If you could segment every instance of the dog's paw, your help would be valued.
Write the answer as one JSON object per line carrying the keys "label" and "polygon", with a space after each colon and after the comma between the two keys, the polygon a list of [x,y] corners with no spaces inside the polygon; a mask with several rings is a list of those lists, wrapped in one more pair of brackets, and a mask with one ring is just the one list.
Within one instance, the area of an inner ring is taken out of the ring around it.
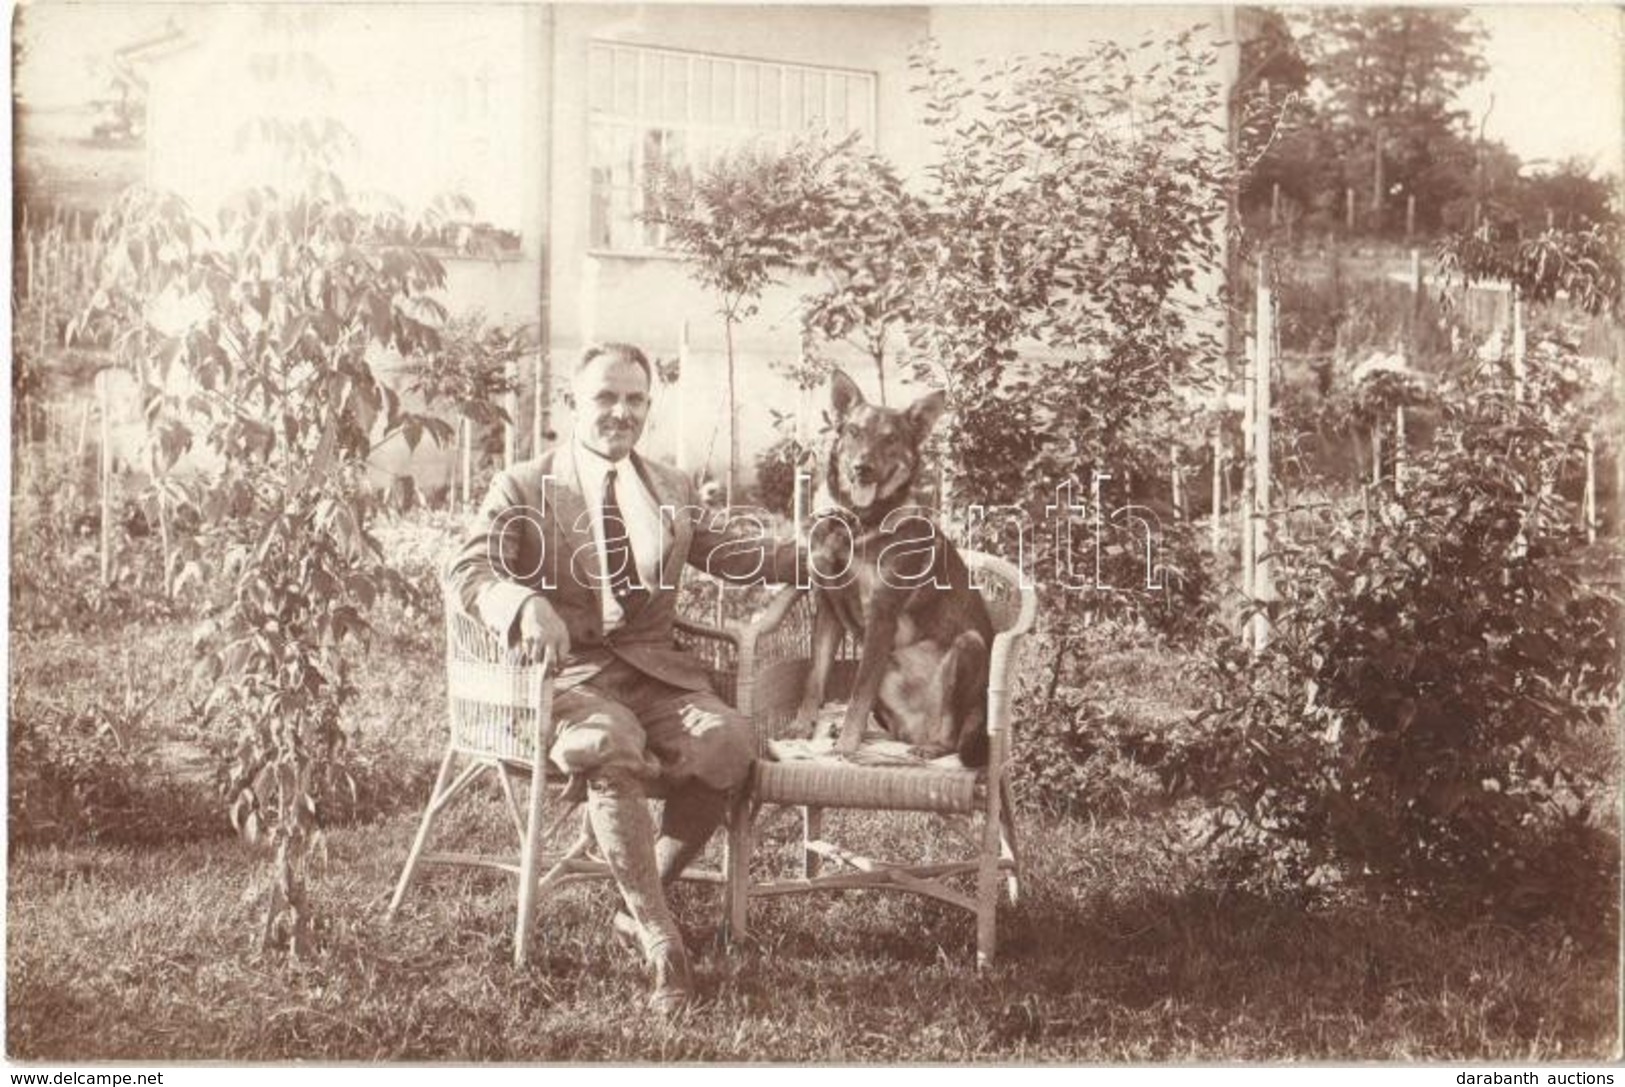
{"label": "dog's paw", "polygon": [[911,745],[908,749],[908,753],[911,757],[926,761],[931,761],[953,753],[954,749],[950,746],[938,744],[928,744],[926,745]]}
{"label": "dog's paw", "polygon": [[834,751],[837,755],[846,758],[856,755],[863,743],[863,735],[861,731],[844,730],[835,741]]}

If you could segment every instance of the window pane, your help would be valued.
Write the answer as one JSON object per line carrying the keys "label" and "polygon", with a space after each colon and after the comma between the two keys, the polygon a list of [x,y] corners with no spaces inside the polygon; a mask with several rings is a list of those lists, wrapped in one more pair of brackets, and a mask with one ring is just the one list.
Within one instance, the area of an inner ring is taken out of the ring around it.
{"label": "window pane", "polygon": [[588,76],[589,84],[589,108],[594,111],[608,111],[614,108],[614,58],[610,49],[600,46],[593,46],[590,51]]}
{"label": "window pane", "polygon": [[712,119],[711,111],[712,85],[713,73],[716,67],[711,61],[695,58],[692,63],[693,88],[694,92],[690,118],[697,123],[704,123]]}
{"label": "window pane", "polygon": [[848,81],[844,76],[834,75],[829,78],[829,126],[832,132],[843,135],[850,131],[852,127],[848,105]]}
{"label": "window pane", "polygon": [[623,116],[632,116],[638,111],[638,72],[640,61],[639,55],[629,50],[618,49],[613,51],[614,81],[614,112]]}
{"label": "window pane", "polygon": [[875,129],[874,106],[874,79],[868,76],[852,76],[848,78],[849,98],[849,108],[851,116],[851,124],[872,137]]}
{"label": "window pane", "polygon": [[[875,78],[867,74],[694,55],[609,43],[589,43],[586,91],[589,103],[588,226],[592,246],[625,250],[665,244],[664,229],[641,222],[638,213],[646,205],[646,187],[658,167],[704,169],[748,146],[781,149],[808,127],[825,127],[837,135],[857,130],[872,136],[875,123]],[[485,89],[448,84],[445,96],[455,110],[458,91]]]}
{"label": "window pane", "polygon": [[711,99],[710,119],[715,123],[732,124],[735,118],[735,66],[732,62],[720,61],[712,64],[713,78],[713,93]]}
{"label": "window pane", "polygon": [[662,57],[651,54],[638,54],[637,59],[639,73],[637,115],[644,118],[657,116],[662,85],[661,72]]}
{"label": "window pane", "polygon": [[761,73],[761,126],[770,129],[779,128],[783,122],[782,117],[782,93],[784,78],[783,69],[775,66],[763,66]]}
{"label": "window pane", "polygon": [[786,69],[784,73],[784,106],[783,115],[785,126],[794,131],[805,126],[805,115],[803,107],[803,73],[796,69]]}
{"label": "window pane", "polygon": [[823,126],[827,114],[826,105],[827,82],[823,73],[815,72],[805,72],[805,105],[806,125],[810,127]]}
{"label": "window pane", "polygon": [[740,113],[738,120],[741,124],[752,127],[758,127],[763,123],[760,98],[762,79],[760,66],[752,64],[743,64],[738,67]]}
{"label": "window pane", "polygon": [[587,244],[594,249],[603,249],[609,242],[609,202],[613,188],[609,183],[609,168],[594,163],[591,169],[591,182],[587,200]]}
{"label": "window pane", "polygon": [[623,189],[632,186],[637,176],[636,149],[633,137],[634,131],[630,126],[616,125],[610,131],[611,142],[610,153],[610,167],[612,171],[612,185],[618,189]]}
{"label": "window pane", "polygon": [[688,57],[668,56],[664,60],[665,86],[662,116],[672,120],[684,120],[688,118]]}

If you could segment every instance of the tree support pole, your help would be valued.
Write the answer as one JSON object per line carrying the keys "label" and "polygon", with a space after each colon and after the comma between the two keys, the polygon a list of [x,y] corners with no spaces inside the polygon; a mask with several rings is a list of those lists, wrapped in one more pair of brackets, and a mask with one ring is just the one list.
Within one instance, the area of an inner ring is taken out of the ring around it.
{"label": "tree support pole", "polygon": [[1253,617],[1251,644],[1256,653],[1267,647],[1270,634],[1270,621],[1263,610],[1274,598],[1271,567],[1269,521],[1271,510],[1271,384],[1274,338],[1274,301],[1269,279],[1268,254],[1261,254],[1259,261],[1256,320],[1255,318],[1257,353],[1253,394],[1256,398],[1255,419],[1257,430],[1255,441],[1254,517],[1253,550],[1255,565],[1253,580],[1254,599],[1260,607]]}

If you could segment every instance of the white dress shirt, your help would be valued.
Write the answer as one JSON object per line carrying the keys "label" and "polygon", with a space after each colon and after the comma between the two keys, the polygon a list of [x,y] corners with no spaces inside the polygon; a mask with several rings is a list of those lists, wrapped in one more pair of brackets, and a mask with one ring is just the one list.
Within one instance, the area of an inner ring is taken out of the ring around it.
{"label": "white dress shirt", "polygon": [[[610,468],[616,468],[616,496],[626,528],[629,545],[641,584],[651,591],[658,587],[660,562],[663,551],[662,528],[659,505],[628,458],[613,462],[576,441],[574,451],[580,490],[590,516],[592,533],[599,559],[599,569],[607,572],[602,502],[606,475]],[[620,626],[624,618],[623,610],[611,592],[610,580],[607,575],[599,584],[599,593],[604,630],[608,632]]]}

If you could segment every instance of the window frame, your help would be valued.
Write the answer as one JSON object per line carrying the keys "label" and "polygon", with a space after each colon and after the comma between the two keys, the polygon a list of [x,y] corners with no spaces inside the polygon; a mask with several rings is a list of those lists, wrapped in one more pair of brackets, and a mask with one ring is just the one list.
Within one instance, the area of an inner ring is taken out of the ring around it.
{"label": "window frame", "polygon": [[[702,165],[719,153],[759,141],[780,148],[797,135],[822,130],[838,136],[856,131],[872,145],[877,133],[879,72],[872,70],[688,50],[595,38],[587,42],[586,98],[587,106],[586,146],[588,251],[594,255],[672,257],[662,228],[638,222],[651,152],[651,136],[660,144],[675,145],[681,160]],[[811,85],[823,88],[815,109],[809,109],[806,92]]]}

